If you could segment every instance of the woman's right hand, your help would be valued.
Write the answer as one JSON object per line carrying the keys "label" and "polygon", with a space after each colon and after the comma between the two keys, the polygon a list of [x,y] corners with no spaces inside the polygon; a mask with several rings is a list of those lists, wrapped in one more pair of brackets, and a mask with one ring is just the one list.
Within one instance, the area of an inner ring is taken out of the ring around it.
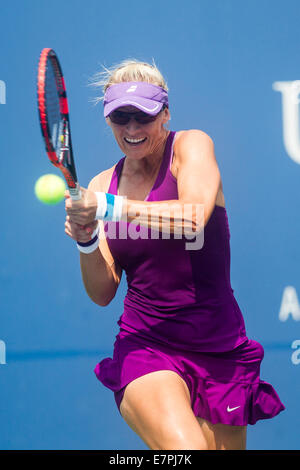
{"label": "woman's right hand", "polygon": [[90,241],[91,240],[91,236],[98,224],[97,220],[93,221],[88,224],[84,226],[70,221],[70,218],[67,214],[65,224],[65,233],[69,236],[74,240],[78,242],[85,243]]}

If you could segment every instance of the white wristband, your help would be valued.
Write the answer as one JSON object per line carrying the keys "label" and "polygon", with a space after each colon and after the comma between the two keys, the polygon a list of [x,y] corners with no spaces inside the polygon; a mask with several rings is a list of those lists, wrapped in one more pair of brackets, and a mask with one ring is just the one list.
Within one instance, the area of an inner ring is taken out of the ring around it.
{"label": "white wristband", "polygon": [[121,220],[124,198],[123,196],[115,196],[114,199],[114,205],[112,221],[117,222]]}
{"label": "white wristband", "polygon": [[124,197],[102,192],[95,192],[97,199],[97,204],[98,202],[97,209],[95,219],[100,219],[108,221],[118,222],[121,219],[123,206]]}
{"label": "white wristband", "polygon": [[102,192],[95,192],[97,199],[97,209],[95,218],[96,220],[103,219],[106,213],[107,209],[107,204],[106,193]]}
{"label": "white wristband", "polygon": [[91,240],[90,241],[85,243],[79,242],[77,242],[77,248],[78,248],[80,252],[87,254],[91,253],[97,249],[99,244],[99,236],[98,238],[99,230],[99,224],[97,224],[97,226],[95,230],[93,232],[91,236]]}

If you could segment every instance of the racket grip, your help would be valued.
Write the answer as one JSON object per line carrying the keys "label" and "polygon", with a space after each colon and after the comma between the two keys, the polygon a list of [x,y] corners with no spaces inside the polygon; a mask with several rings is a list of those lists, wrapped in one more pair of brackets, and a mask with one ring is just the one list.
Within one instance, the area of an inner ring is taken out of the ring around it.
{"label": "racket grip", "polygon": [[81,198],[81,193],[80,186],[78,182],[76,182],[76,184],[75,188],[71,188],[69,187],[68,189],[72,200],[80,200]]}

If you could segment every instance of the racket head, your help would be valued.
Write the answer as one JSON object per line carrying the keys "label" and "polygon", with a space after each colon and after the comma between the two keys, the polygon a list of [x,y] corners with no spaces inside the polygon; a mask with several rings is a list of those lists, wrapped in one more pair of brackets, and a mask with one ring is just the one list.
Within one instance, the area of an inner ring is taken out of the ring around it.
{"label": "racket head", "polygon": [[70,194],[73,199],[80,199],[80,187],[78,183],[72,148],[68,105],[65,82],[60,64],[57,56],[53,49],[49,48],[45,48],[41,51],[38,68],[37,89],[38,110],[41,129],[45,144],[47,154],[52,164],[61,170],[66,180]]}

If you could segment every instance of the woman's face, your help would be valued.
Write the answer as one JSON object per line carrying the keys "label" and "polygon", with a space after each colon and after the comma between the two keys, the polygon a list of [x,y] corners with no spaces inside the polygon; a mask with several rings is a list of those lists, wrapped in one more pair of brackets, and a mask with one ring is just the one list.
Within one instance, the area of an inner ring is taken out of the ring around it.
{"label": "woman's face", "polygon": [[[167,123],[170,118],[170,114],[168,108],[164,108],[157,116],[156,120],[146,124],[141,124],[132,117],[126,126],[113,123],[108,117],[106,120],[112,130],[116,140],[121,150],[127,157],[135,159],[140,159],[160,151],[161,145],[165,140],[167,131],[163,126]],[[126,106],[118,109],[118,111],[129,113],[135,113],[140,111],[132,106]]]}

